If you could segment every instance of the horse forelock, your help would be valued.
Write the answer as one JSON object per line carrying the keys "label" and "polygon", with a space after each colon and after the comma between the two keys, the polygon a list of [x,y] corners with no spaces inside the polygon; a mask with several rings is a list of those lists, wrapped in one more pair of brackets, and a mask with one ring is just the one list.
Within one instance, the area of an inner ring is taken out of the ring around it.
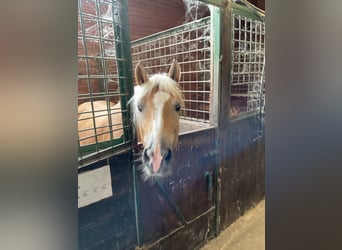
{"label": "horse forelock", "polygon": [[171,95],[170,96],[180,101],[182,106],[184,105],[183,96],[180,88],[178,83],[170,78],[165,74],[156,74],[151,77],[150,80],[152,87],[151,85],[151,90],[155,89],[153,88],[158,88],[159,91],[162,91],[167,93]]}
{"label": "horse forelock", "polygon": [[135,108],[139,102],[143,99],[151,99],[156,93],[160,91],[168,93],[172,97],[179,101],[181,106],[184,107],[184,100],[183,95],[179,86],[179,84],[170,78],[165,74],[155,74],[148,79],[150,80],[142,85],[136,85],[134,89],[134,95],[129,102],[132,106],[134,122],[136,122],[137,114],[137,109]]}

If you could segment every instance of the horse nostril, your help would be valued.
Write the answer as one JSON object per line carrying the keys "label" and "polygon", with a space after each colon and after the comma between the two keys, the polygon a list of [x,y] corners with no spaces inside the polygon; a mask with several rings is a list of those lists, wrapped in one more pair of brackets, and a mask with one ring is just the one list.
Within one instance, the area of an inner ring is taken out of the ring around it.
{"label": "horse nostril", "polygon": [[143,150],[143,155],[142,158],[143,156],[143,161],[145,162],[149,161],[154,154],[150,147],[146,148]]}
{"label": "horse nostril", "polygon": [[147,149],[144,149],[143,152],[143,161],[145,162],[149,160],[149,155],[148,157]]}
{"label": "horse nostril", "polygon": [[167,150],[164,156],[164,160],[166,161],[170,161],[172,157],[172,153],[170,149],[168,150]]}

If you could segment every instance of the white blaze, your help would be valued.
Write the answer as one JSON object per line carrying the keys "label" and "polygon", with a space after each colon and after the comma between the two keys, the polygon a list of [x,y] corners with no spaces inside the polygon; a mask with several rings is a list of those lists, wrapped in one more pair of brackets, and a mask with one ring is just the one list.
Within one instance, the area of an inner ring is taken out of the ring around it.
{"label": "white blaze", "polygon": [[171,95],[165,92],[157,92],[154,96],[153,102],[154,110],[154,119],[152,127],[152,149],[154,153],[152,160],[153,172],[157,172],[159,169],[161,164],[162,158],[162,156],[160,150],[160,142],[161,138],[160,137],[161,129],[163,125],[163,111],[165,103],[169,100],[170,96]]}
{"label": "white blaze", "polygon": [[162,126],[163,118],[162,120],[164,106],[165,102],[170,98],[170,94],[169,94],[165,92],[157,92],[154,96],[153,102],[154,108],[154,125],[153,123],[154,128],[153,131],[159,131]]}

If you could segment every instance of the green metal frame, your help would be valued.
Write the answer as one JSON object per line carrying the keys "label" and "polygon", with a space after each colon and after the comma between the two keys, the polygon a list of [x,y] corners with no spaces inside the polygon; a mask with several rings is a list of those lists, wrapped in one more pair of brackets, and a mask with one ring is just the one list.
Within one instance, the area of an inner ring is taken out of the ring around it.
{"label": "green metal frame", "polygon": [[210,123],[215,126],[219,125],[218,124],[219,107],[218,103],[219,93],[220,91],[218,87],[220,82],[220,76],[221,72],[220,71],[221,49],[221,9],[214,6],[210,6],[211,20],[211,24],[210,28],[212,32],[212,39],[211,44],[212,42],[211,50],[212,48],[211,59],[211,100],[216,100],[211,102],[211,108]]}
{"label": "green metal frame", "polygon": [[[219,126],[219,118],[222,114],[221,113],[220,105],[219,101],[221,89],[220,79],[221,73],[221,36],[222,12],[221,8],[210,5],[211,21],[211,29],[213,33],[212,38],[212,64],[211,68],[212,88],[211,87],[212,93],[211,100],[217,100],[212,102],[211,114],[211,123],[216,126],[216,134],[215,147],[218,153],[220,145],[219,142],[220,134],[218,124]],[[218,235],[218,231],[220,222],[218,207],[219,209],[220,195],[220,188],[218,188],[219,173],[220,165],[220,155],[219,153],[215,155],[215,161],[216,163],[213,170],[213,177],[215,181],[216,187],[214,195],[215,217],[215,235]]]}
{"label": "green metal frame", "polygon": [[123,143],[123,138],[117,138],[119,139],[114,139],[107,141],[102,142],[98,142],[94,144],[84,145],[86,146],[80,146],[80,152],[82,156],[82,158],[86,158],[86,156],[91,154],[92,153],[96,153],[96,150],[104,150],[107,148],[113,147],[111,146],[114,145],[118,145]]}
{"label": "green metal frame", "polygon": [[142,228],[141,217],[140,194],[139,181],[138,170],[138,166],[137,166],[133,163],[132,171],[133,187],[133,200],[135,216],[135,223],[137,246],[140,247],[142,243]]}
{"label": "green metal frame", "polygon": [[[133,133],[130,116],[131,117],[129,108],[127,105],[128,100],[132,97],[134,91],[133,84],[133,76],[131,54],[130,33],[128,13],[128,4],[127,0],[116,0],[111,4],[114,4],[116,8],[112,10],[113,26],[115,37],[115,43],[116,57],[112,60],[116,60],[119,83],[120,99],[122,114],[121,112],[124,131],[123,137],[117,139],[113,139],[103,142],[97,142],[91,145],[79,146],[79,164],[82,162],[87,162],[87,158],[94,158],[99,152],[103,153],[108,152],[112,153],[116,151],[122,151],[123,148],[130,149],[132,144]],[[103,73],[106,77],[106,72]],[[109,108],[109,102],[107,106]]]}
{"label": "green metal frame", "polygon": [[[243,6],[239,4],[232,2],[231,3],[231,17],[232,21],[235,15],[246,17],[255,20],[263,22],[265,22],[265,14],[259,11],[255,8],[249,2],[247,6]],[[233,120],[231,121],[235,121],[244,119],[254,115],[259,115],[261,118],[261,107],[259,112],[255,111],[252,111],[244,112],[236,117],[231,119]],[[234,44],[233,39],[231,39],[230,48],[231,53],[230,54],[230,65],[233,66],[233,52]],[[229,27],[232,29],[235,27]]]}
{"label": "green metal frame", "polygon": [[[121,106],[121,110],[125,110],[128,108],[127,105],[128,100],[132,97],[134,91],[133,84],[133,78],[132,63],[131,54],[130,33],[128,13],[128,0],[117,0],[121,3],[121,7],[125,10],[123,11],[113,12],[114,27],[116,38],[116,40],[121,41],[116,43],[116,54],[119,59],[118,59],[117,63],[118,65],[120,93],[127,93],[128,95],[120,95]],[[129,111],[122,114],[122,121],[124,127],[130,124],[130,116]],[[124,132],[124,139],[128,141],[132,139],[132,132],[126,129]]]}

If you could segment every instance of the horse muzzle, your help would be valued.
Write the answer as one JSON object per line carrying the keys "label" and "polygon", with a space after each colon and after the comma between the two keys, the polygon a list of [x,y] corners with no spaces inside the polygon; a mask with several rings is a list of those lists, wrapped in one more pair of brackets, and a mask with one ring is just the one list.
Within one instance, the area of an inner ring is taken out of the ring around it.
{"label": "horse muzzle", "polygon": [[149,168],[151,168],[152,172],[155,173],[162,171],[163,168],[168,167],[172,159],[172,153],[171,149],[161,149],[158,146],[153,149],[151,148],[145,148],[143,152],[143,156],[142,159],[144,163],[148,165]]}

